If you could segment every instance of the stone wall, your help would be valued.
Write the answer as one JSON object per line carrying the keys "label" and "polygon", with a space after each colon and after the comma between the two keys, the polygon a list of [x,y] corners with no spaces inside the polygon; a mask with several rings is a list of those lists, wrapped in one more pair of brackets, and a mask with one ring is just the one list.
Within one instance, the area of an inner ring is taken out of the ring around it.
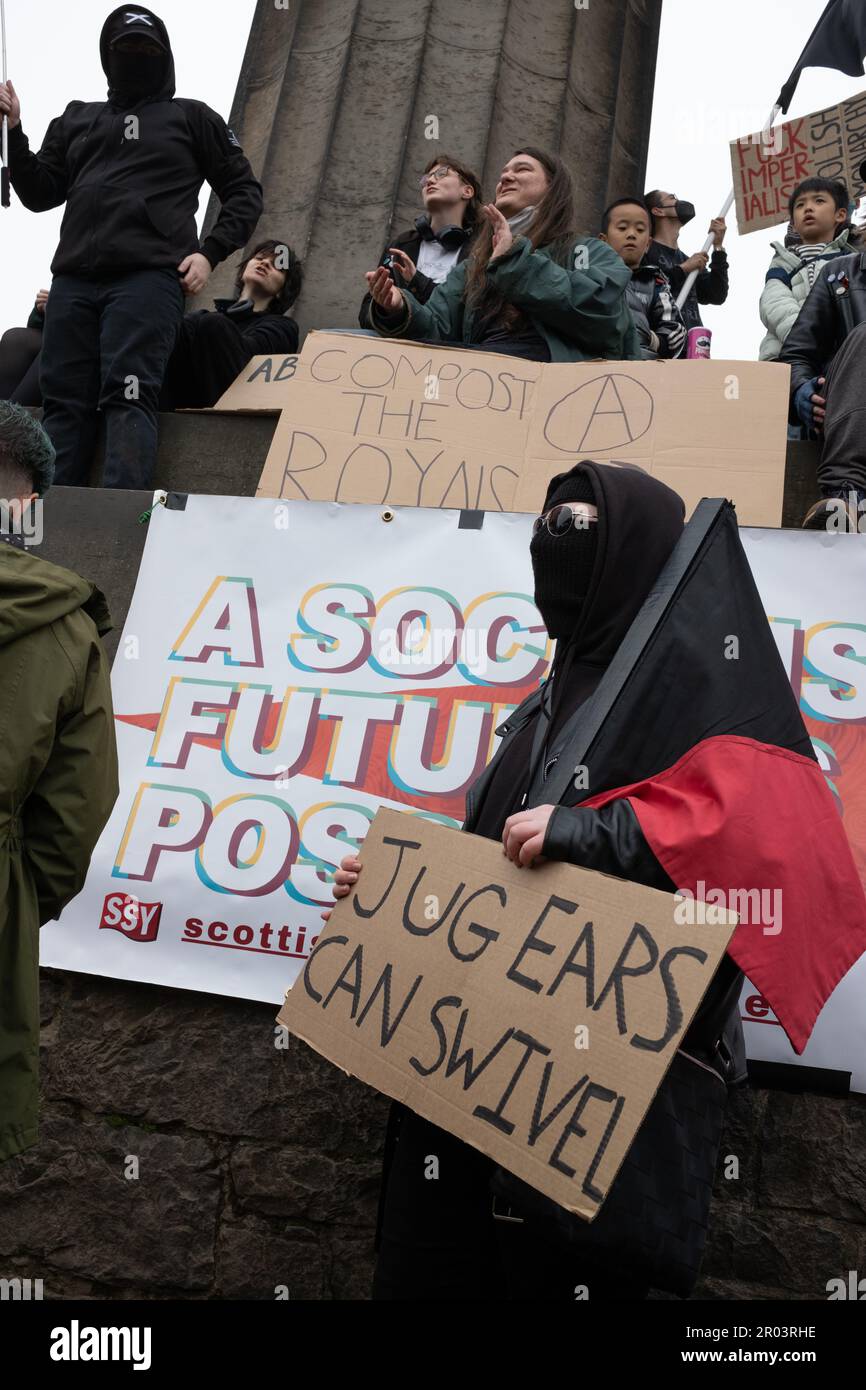
{"label": "stone wall", "polygon": [[[580,8],[568,0],[293,0],[287,8],[259,0],[229,120],[264,187],[265,210],[255,237],[287,238],[303,258],[306,280],[296,314],[302,328],[353,325],[364,289],[363,272],[376,263],[387,236],[412,224],[421,206],[417,180],[431,154],[444,149],[476,171],[489,198],[503,163],[520,144],[531,143],[559,152],[574,178],[579,228],[595,232],[604,206],[625,191],[642,191],[649,132],[661,0],[606,0]],[[231,292],[237,255],[215,271],[204,297]],[[207,231],[218,211],[213,200],[204,225]]]}

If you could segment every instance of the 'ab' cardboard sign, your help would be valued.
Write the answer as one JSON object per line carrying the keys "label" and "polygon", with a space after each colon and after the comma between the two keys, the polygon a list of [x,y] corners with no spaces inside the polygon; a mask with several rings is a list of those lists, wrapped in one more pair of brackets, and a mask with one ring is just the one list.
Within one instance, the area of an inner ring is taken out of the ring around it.
{"label": "'ab' cardboard sign", "polygon": [[852,198],[862,196],[863,188],[858,169],[866,154],[866,92],[837,105],[730,142],[738,227],[740,234],[778,225],[789,220],[789,200],[796,185],[806,178],[814,176],[845,181]]}
{"label": "'ab' cardboard sign", "polygon": [[213,410],[232,413],[279,413],[286,403],[287,384],[295,377],[298,355],[263,354],[252,357],[243,369],[215,404]]}
{"label": "'ab' cardboard sign", "polygon": [[589,1221],[596,1215],[734,930],[736,915],[718,911],[725,924],[677,925],[677,897],[562,863],[520,870],[506,859],[499,844],[386,809],[378,812],[362,849],[363,871],[353,892],[338,903],[299,981],[287,995],[278,1021],[340,1067],[478,1148],[538,1190]]}

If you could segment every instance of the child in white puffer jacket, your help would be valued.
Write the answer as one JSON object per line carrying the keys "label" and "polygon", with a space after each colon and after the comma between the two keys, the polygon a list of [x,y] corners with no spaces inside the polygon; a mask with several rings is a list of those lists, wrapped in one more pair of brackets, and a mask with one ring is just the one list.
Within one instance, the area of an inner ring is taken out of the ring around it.
{"label": "child in white puffer jacket", "polygon": [[801,182],[793,191],[789,203],[791,221],[800,238],[799,245],[789,249],[779,242],[772,243],[775,254],[767,274],[760,301],[760,315],[767,332],[760,347],[759,360],[778,360],[782,346],[815,282],[829,261],[857,249],[856,237],[849,223],[849,197],[846,185],[840,181],[811,177]]}

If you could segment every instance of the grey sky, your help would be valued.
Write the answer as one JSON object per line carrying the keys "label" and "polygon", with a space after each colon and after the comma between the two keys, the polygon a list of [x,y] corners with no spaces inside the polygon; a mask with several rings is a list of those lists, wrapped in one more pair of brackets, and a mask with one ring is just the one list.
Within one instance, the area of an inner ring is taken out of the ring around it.
{"label": "grey sky", "polygon": [[[729,0],[712,8],[689,0],[664,0],[646,187],[664,187],[695,203],[698,215],[681,244],[688,253],[700,247],[705,226],[717,212],[731,184],[728,141],[759,128],[824,6],[824,0]],[[22,125],[37,149],[49,121],[72,99],[103,99],[106,87],[97,49],[101,24],[113,7],[110,0],[6,0],[9,73],[22,100]],[[179,93],[204,100],[227,118],[254,8],[254,0],[163,0],[154,7],[167,24],[174,48]],[[707,309],[703,318],[713,330],[713,357],[756,358],[762,331],[756,307],[771,253],[770,241],[782,235],[783,228],[737,236],[733,210],[726,242],[731,264],[731,293],[725,307]],[[13,208],[0,211],[4,271],[0,279],[0,328],[26,321],[38,288],[49,285],[49,264],[56,244],[62,209],[36,215],[23,209],[13,195]],[[866,77],[852,79],[829,70],[813,69],[803,73],[790,115],[795,116],[836,103],[866,88]]]}

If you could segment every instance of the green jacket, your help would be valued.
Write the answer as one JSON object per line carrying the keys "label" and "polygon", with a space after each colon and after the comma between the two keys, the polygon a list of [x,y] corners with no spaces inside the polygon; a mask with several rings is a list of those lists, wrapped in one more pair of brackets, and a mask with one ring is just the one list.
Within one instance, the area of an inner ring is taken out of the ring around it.
{"label": "green jacket", "polygon": [[76,575],[0,540],[0,1159],[8,1158],[36,1142],[38,1135],[39,982],[39,927],[58,916],[83,885],[92,852],[118,794],[117,761],[108,662],[98,635],[111,627],[106,601],[98,589]]}
{"label": "green jacket", "polygon": [[[487,276],[507,300],[521,310],[548,344],[551,362],[571,362],[602,358],[617,360],[641,360],[638,335],[624,297],[632,272],[608,245],[592,237],[576,237],[567,254],[568,269],[552,256],[553,246],[534,249],[527,237],[518,237],[508,252],[488,265]],[[471,344],[474,311],[466,306],[464,295],[467,261],[456,265],[423,306],[407,290],[402,290],[407,315],[394,323],[386,322],[371,304],[369,323],[380,335],[454,343],[484,351],[483,343]],[[579,248],[586,248],[588,263],[585,268],[573,268]]]}

